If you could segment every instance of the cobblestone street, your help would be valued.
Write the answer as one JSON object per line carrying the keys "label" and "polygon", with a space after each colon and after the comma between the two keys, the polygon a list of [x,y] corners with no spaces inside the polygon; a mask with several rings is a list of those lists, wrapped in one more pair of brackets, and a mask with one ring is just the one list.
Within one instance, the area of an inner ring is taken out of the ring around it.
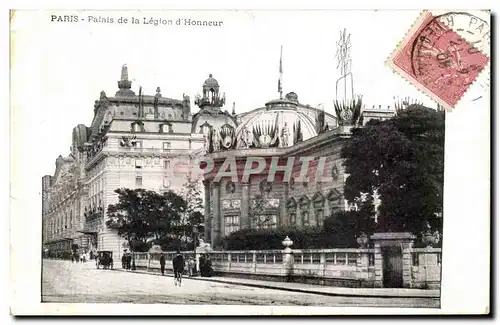
{"label": "cobblestone street", "polygon": [[440,299],[432,298],[382,298],[329,296],[259,288],[206,281],[201,281],[185,278],[182,287],[175,287],[173,277],[123,272],[119,271],[96,269],[93,261],[85,263],[73,263],[69,261],[49,260],[44,260],[42,275],[42,302],[81,303],[146,303],[191,304],[257,305],[338,306],[438,307]]}

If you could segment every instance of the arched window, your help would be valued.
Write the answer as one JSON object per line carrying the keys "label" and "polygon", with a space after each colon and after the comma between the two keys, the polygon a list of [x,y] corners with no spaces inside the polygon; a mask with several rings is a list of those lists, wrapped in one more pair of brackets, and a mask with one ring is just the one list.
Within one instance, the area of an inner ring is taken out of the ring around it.
{"label": "arched window", "polygon": [[296,225],[297,223],[297,204],[294,198],[292,197],[291,199],[290,197],[286,203],[286,206],[289,218],[289,224],[292,225]]}
{"label": "arched window", "polygon": [[328,202],[330,209],[330,214],[332,215],[336,212],[340,210],[341,210],[341,201],[342,197],[341,192],[336,189],[331,189],[328,194],[326,198]]}
{"label": "arched window", "polygon": [[315,214],[316,220],[318,226],[322,226],[323,225],[324,217],[324,203],[325,199],[322,193],[320,192],[316,192],[313,197],[312,200]]}
{"label": "arched window", "polygon": [[307,226],[309,226],[310,222],[310,201],[308,197],[304,195],[300,198],[298,203],[300,210],[300,216],[302,221],[302,225]]}

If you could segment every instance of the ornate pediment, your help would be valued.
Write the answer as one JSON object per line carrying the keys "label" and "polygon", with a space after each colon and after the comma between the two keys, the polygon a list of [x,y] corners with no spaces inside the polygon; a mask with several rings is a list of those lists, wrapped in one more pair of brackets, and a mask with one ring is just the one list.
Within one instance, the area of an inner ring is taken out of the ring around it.
{"label": "ornate pediment", "polygon": [[328,201],[333,201],[337,200],[341,198],[341,192],[339,190],[335,189],[331,189],[327,195],[327,197],[326,197]]}

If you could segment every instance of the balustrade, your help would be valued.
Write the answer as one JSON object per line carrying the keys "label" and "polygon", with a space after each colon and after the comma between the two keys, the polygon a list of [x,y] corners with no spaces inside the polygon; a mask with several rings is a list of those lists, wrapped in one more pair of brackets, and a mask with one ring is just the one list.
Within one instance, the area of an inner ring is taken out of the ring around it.
{"label": "balustrade", "polygon": [[[364,281],[369,284],[374,282],[375,272],[374,259],[375,249],[362,248],[358,249],[352,248],[338,249],[284,250],[236,251],[213,251],[208,254],[215,272],[220,273],[245,274],[259,276],[305,276],[309,278],[332,279],[339,279],[343,281],[357,281],[358,284]],[[412,248],[411,252],[412,256],[412,278],[414,287],[424,287],[430,284],[440,283],[441,249],[430,248],[420,249]],[[159,269],[159,261],[160,253],[135,253],[136,267]],[[177,252],[164,252],[166,260],[167,269],[172,267],[172,261]],[[186,260],[195,254],[191,252],[182,252]],[[285,262],[287,254],[291,254],[292,260]]]}

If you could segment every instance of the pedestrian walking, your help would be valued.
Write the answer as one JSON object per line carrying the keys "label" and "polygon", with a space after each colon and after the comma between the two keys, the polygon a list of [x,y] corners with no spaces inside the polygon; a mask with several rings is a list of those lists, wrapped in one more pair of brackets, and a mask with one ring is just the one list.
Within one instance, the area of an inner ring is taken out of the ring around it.
{"label": "pedestrian walking", "polygon": [[122,269],[127,269],[127,253],[125,250],[124,252],[121,259],[122,267]]}
{"label": "pedestrian walking", "polygon": [[203,277],[207,276],[206,275],[206,261],[205,254],[201,254],[199,260],[200,275]]}
{"label": "pedestrian walking", "polygon": [[165,269],[165,256],[163,252],[162,252],[160,256],[160,264],[161,274],[164,275]]}
{"label": "pedestrian walking", "polygon": [[174,282],[175,286],[179,285],[180,287],[182,283],[182,276],[185,266],[185,261],[183,256],[178,249],[177,253],[172,262],[173,263],[174,275]]}
{"label": "pedestrian walking", "polygon": [[133,254],[127,253],[127,270],[130,270],[131,269],[132,255]]}
{"label": "pedestrian walking", "polygon": [[189,277],[190,277],[194,276],[196,268],[196,262],[194,258],[192,257],[190,257],[188,261],[188,265]]}

